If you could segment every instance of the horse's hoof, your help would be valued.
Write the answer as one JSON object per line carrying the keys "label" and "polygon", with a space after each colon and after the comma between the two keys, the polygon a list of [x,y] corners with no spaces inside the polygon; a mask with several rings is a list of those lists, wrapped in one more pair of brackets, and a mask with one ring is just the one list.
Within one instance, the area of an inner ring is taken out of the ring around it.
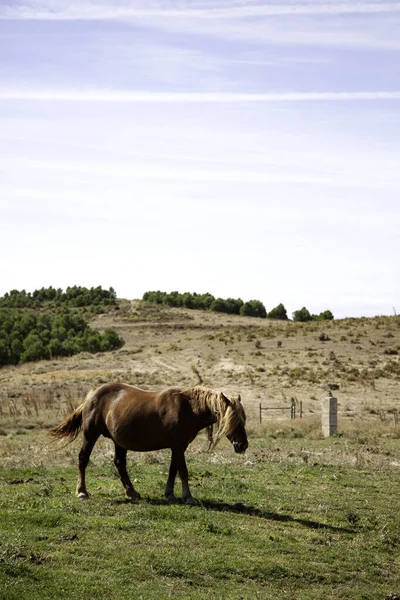
{"label": "horse's hoof", "polygon": [[178,503],[179,501],[177,497],[173,494],[169,494],[168,496],[165,496],[166,499],[169,503],[174,504]]}
{"label": "horse's hoof", "polygon": [[126,500],[129,502],[133,504],[137,503],[141,498],[140,494],[134,494],[136,495],[125,496]]}
{"label": "horse's hoof", "polygon": [[191,497],[184,499],[184,503],[189,506],[198,506],[199,504],[199,503],[195,498]]}
{"label": "horse's hoof", "polygon": [[87,500],[89,498],[89,494],[86,492],[81,492],[77,493],[77,498],[83,500]]}

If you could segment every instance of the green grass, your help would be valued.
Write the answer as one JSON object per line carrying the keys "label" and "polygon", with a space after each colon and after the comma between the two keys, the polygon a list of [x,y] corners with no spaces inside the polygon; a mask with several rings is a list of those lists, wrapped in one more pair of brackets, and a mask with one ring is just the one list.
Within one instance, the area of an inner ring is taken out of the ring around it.
{"label": "green grass", "polygon": [[[88,487],[92,494],[88,501],[78,501],[74,496],[76,468],[71,466],[51,467],[11,468],[0,470],[0,598],[24,600],[74,598],[92,600],[96,598],[160,600],[165,599],[279,599],[284,598],[382,600],[391,592],[400,593],[400,521],[398,508],[399,469],[386,467],[339,465],[283,461],[262,455],[265,440],[251,440],[253,448],[246,457],[236,457],[224,446],[214,455],[188,453],[192,492],[201,502],[199,506],[169,505],[162,499],[168,464],[168,454],[161,454],[161,460],[153,461],[131,454],[130,471],[144,499],[134,506],[124,501],[122,487],[110,461],[98,460],[88,470]],[[297,454],[309,443],[315,452],[328,443],[347,453],[347,440],[318,441],[284,440]]]}

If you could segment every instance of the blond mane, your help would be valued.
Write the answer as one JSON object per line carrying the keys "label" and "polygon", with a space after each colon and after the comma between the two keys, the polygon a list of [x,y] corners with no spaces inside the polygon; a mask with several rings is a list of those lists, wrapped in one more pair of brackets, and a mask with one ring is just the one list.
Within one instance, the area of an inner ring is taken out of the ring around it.
{"label": "blond mane", "polygon": [[243,407],[239,399],[229,397],[220,392],[210,389],[202,387],[194,387],[182,391],[183,394],[191,399],[193,408],[196,409],[196,404],[199,411],[210,410],[215,420],[217,429],[213,436],[211,447],[214,448],[222,437],[231,435],[240,426],[244,426],[246,420]]}

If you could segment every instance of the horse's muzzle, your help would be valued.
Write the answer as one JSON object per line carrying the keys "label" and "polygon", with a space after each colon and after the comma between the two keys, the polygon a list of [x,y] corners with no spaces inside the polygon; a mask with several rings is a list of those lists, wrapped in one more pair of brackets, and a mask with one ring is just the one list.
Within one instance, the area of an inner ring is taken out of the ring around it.
{"label": "horse's muzzle", "polygon": [[237,453],[244,453],[246,450],[248,446],[248,443],[236,442],[235,440],[233,443],[234,451]]}

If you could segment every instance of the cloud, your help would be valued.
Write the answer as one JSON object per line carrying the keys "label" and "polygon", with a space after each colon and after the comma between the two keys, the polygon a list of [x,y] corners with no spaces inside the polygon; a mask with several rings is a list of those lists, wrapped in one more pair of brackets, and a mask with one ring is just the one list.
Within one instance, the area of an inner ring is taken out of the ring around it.
{"label": "cloud", "polygon": [[282,102],[324,102],[400,100],[400,91],[362,91],[355,92],[351,91],[329,92],[269,92],[265,93],[219,92],[164,92],[97,89],[77,90],[67,90],[0,87],[0,100],[6,101],[13,100],[79,102],[154,103],[253,103]]}
{"label": "cloud", "polygon": [[161,31],[173,35],[192,35],[196,38],[219,39],[250,42],[263,45],[280,44],[284,45],[365,47],[398,50],[400,46],[398,37],[400,2],[372,1],[357,2],[330,0],[324,2],[314,1],[294,1],[286,0],[272,2],[236,1],[227,2],[186,0],[143,1],[123,0],[117,3],[106,1],[91,2],[87,0],[66,2],[54,2],[50,0],[40,0],[33,2],[17,0],[11,4],[0,4],[0,20],[61,21],[82,21],[125,22],[146,30]]}
{"label": "cloud", "polygon": [[242,2],[238,4],[233,2],[223,4],[211,3],[179,2],[178,7],[176,2],[164,2],[161,7],[159,2],[138,3],[126,2],[119,5],[108,2],[89,3],[79,2],[60,3],[56,4],[43,1],[34,4],[24,3],[8,5],[3,5],[0,9],[0,19],[33,20],[121,20],[155,18],[176,18],[183,17],[187,18],[211,20],[218,19],[237,19],[287,15],[330,15],[391,13],[400,12],[400,4],[393,2],[308,2],[286,2],[266,3]]}
{"label": "cloud", "polygon": [[200,164],[192,167],[183,166],[176,163],[168,164],[150,164],[143,162],[127,163],[63,160],[41,160],[17,158],[1,160],[1,165],[8,170],[16,170],[20,172],[37,171],[75,174],[86,177],[88,181],[111,178],[130,180],[138,180],[188,182],[227,183],[236,184],[294,184],[320,186],[380,188],[391,189],[398,189],[398,180],[397,171],[393,169],[379,177],[376,173],[369,174],[364,170],[359,172],[328,169],[324,172],[317,172],[313,169],[299,168],[295,170],[280,169],[271,165],[262,170],[252,169],[239,169],[232,165],[225,168],[215,165],[211,168],[206,168]]}

